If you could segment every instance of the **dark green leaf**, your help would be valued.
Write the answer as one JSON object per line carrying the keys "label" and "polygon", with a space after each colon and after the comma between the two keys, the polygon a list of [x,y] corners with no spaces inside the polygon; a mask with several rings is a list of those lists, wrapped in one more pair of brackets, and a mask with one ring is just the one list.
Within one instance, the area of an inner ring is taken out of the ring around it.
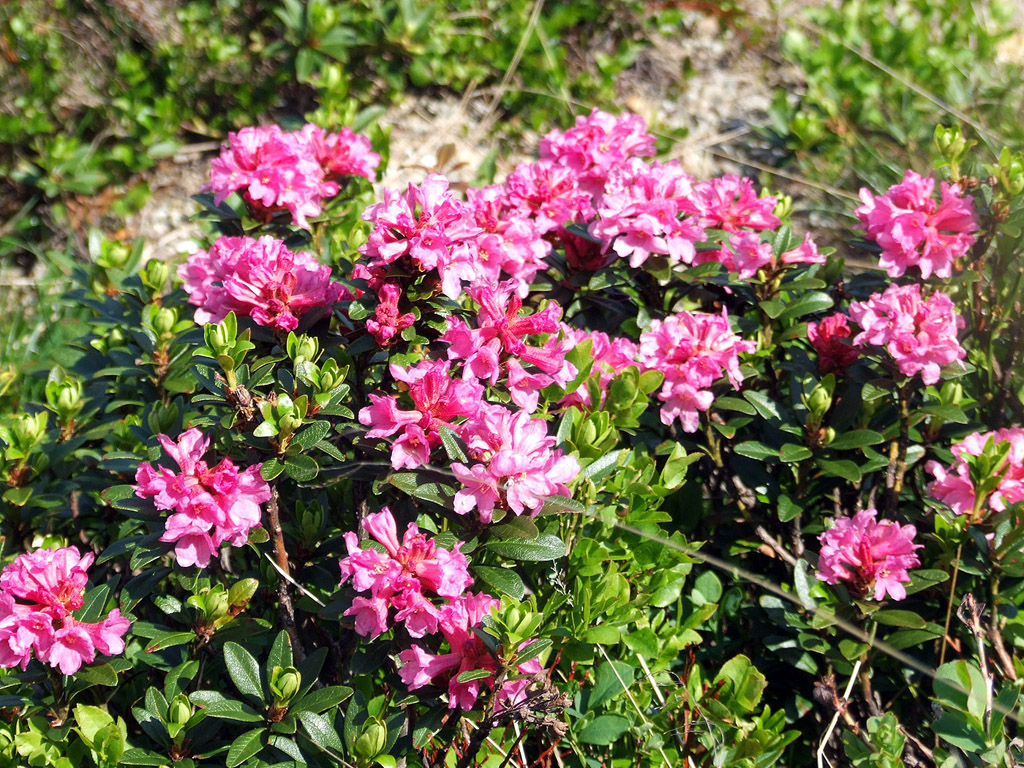
{"label": "dark green leaf", "polygon": [[497,554],[511,559],[523,561],[548,561],[557,559],[565,556],[567,552],[564,542],[557,537],[549,534],[542,534],[534,541],[513,540],[491,541],[487,543],[486,547]]}
{"label": "dark green leaf", "polygon": [[227,642],[224,647],[224,658],[229,674],[237,689],[243,694],[262,701],[263,695],[259,666],[256,659],[247,651],[235,642]]}
{"label": "dark green leaf", "polygon": [[267,729],[260,727],[242,734],[233,741],[228,751],[226,762],[227,768],[235,768],[257,754],[263,747],[262,738]]}
{"label": "dark green leaf", "polygon": [[520,576],[512,569],[484,566],[474,566],[472,570],[482,581],[502,593],[521,601],[525,595],[525,586]]}

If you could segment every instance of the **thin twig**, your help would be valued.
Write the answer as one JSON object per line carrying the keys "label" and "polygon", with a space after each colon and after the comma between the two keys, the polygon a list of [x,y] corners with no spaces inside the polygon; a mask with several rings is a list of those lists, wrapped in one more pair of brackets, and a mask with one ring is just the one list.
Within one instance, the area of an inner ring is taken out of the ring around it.
{"label": "thin twig", "polygon": [[[818,768],[822,768],[824,757],[824,752],[840,717],[840,709],[837,708],[827,730],[819,744],[817,752],[817,764]],[[855,664],[845,691],[843,697],[844,700],[848,699],[859,673],[862,661],[858,659]]]}
{"label": "thin twig", "polygon": [[945,619],[943,636],[940,650],[939,665],[940,668],[944,662],[948,640],[957,580],[962,552],[962,542],[957,549],[954,564],[954,568],[951,580],[950,595]]}
{"label": "thin twig", "polygon": [[286,577],[279,580],[278,591],[280,617],[291,641],[293,652],[300,663],[305,659],[304,648],[297,630],[294,608],[289,590],[290,572],[288,556],[284,541],[283,531],[280,521],[280,512],[276,485],[272,485],[272,495],[267,506],[268,525],[273,543],[273,549],[277,570]]}

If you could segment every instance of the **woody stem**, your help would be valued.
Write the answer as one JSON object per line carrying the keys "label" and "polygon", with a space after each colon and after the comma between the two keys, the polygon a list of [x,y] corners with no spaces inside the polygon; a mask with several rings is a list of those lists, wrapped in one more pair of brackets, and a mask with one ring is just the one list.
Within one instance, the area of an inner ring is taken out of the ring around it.
{"label": "woody stem", "polygon": [[290,566],[280,519],[280,511],[276,484],[272,484],[272,495],[267,506],[267,515],[275,562],[280,572],[278,588],[279,608],[280,617],[291,642],[294,655],[300,662],[306,657],[297,629],[294,609],[289,588]]}

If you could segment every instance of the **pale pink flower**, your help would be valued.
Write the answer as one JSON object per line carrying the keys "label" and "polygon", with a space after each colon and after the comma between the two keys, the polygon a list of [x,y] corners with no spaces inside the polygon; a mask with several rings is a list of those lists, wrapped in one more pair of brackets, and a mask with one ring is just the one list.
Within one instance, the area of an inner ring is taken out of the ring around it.
{"label": "pale pink flower", "polygon": [[283,332],[294,330],[303,316],[315,309],[327,307],[351,295],[341,284],[331,281],[331,270],[306,252],[291,252],[283,242],[268,235],[258,239],[226,237],[219,238],[209,250],[196,252],[178,270],[191,304],[198,306],[195,317],[197,323],[220,322],[230,311],[241,317],[250,317],[258,324]]}
{"label": "pale pink flower", "polygon": [[157,509],[174,511],[166,520],[161,541],[174,542],[176,559],[183,568],[195,565],[205,568],[223,543],[241,547],[246,543],[250,530],[261,525],[261,504],[269,500],[272,494],[269,484],[260,475],[261,465],[254,465],[241,472],[227,457],[211,469],[202,458],[209,446],[210,439],[194,428],[182,434],[176,443],[165,435],[159,435],[158,439],[165,451],[179,465],[179,472],[145,462],[139,465],[136,475],[135,493],[141,498],[153,498]]}
{"label": "pale pink flower", "polygon": [[663,424],[669,425],[678,417],[685,432],[695,432],[699,426],[699,413],[708,409],[713,401],[712,385],[725,374],[733,387],[738,389],[743,377],[739,367],[739,353],[754,351],[755,343],[743,340],[732,332],[724,307],[721,315],[682,312],[662,320],[653,320],[649,329],[640,336],[638,359],[644,369],[662,371],[665,380],[658,396],[663,403],[660,416]]}
{"label": "pale pink flower", "polygon": [[472,466],[456,462],[452,464],[452,472],[465,487],[455,494],[454,509],[458,514],[467,514],[476,508],[482,522],[490,523],[496,506],[508,509],[520,516],[528,509],[533,517],[540,513],[547,498],[553,496],[570,497],[568,483],[575,479],[580,469],[577,460],[555,448],[556,439],[548,435],[546,423],[522,411],[513,412],[499,406],[484,403],[477,414],[462,426],[462,434]]}
{"label": "pale pink flower", "polygon": [[371,592],[370,597],[357,596],[344,615],[355,616],[355,628],[359,634],[376,637],[387,630],[389,608],[398,609],[394,620],[403,622],[410,636],[420,637],[437,631],[441,611],[423,594],[429,591],[442,598],[453,599],[460,597],[471,584],[466,557],[460,552],[461,542],[451,550],[440,548],[420,532],[416,524],[410,523],[400,543],[398,539],[396,522],[388,507],[384,507],[381,512],[369,515],[363,521],[363,528],[385,548],[386,554],[360,547],[357,535],[351,532],[344,534],[349,554],[339,562],[342,584],[351,579],[356,592]]}
{"label": "pale pink flower", "polygon": [[626,112],[617,117],[594,108],[589,116],[577,116],[573,127],[565,131],[554,130],[542,137],[539,143],[539,155],[541,159],[553,161],[571,170],[576,176],[581,187],[592,195],[600,194],[610,173],[633,157],[655,155],[655,138],[647,132],[644,120],[637,115]]}
{"label": "pale pink flower", "polygon": [[773,197],[758,198],[750,179],[732,174],[695,184],[688,211],[699,216],[704,227],[724,230],[731,233],[739,233],[743,227],[755,230],[775,229],[781,223],[773,212],[777,200]]}
{"label": "pale pink flower", "polygon": [[621,257],[629,259],[630,267],[638,267],[652,254],[664,255],[673,263],[693,263],[696,243],[705,238],[704,230],[695,218],[683,215],[693,190],[691,179],[676,162],[649,164],[635,158],[627,164],[612,168],[604,192],[597,206],[598,217],[589,227],[590,234],[599,239]]}
{"label": "pale pink flower", "polygon": [[846,341],[853,335],[847,321],[847,316],[841,313],[837,313],[824,318],[818,323],[808,323],[807,328],[808,338],[818,355],[818,372],[823,375],[830,373],[842,373],[859,358],[860,353]]}
{"label": "pale pink flower", "polygon": [[860,195],[863,204],[856,211],[866,235],[882,248],[879,265],[887,270],[890,277],[902,276],[910,266],[917,266],[926,280],[933,274],[941,278],[950,278],[954,262],[965,255],[976,239],[973,233],[977,230],[972,197],[961,194],[957,186],[941,182],[940,202],[933,199],[935,180],[931,177],[923,177],[912,170],[907,170],[902,182],[893,186],[883,195],[875,196],[866,188],[861,188]]}
{"label": "pale pink flower", "polygon": [[532,219],[541,233],[547,233],[573,222],[581,223],[589,218],[593,213],[589,195],[580,188],[575,173],[568,168],[542,159],[536,163],[521,163],[505,181],[508,205],[512,213]]}
{"label": "pale pink flower", "polygon": [[1010,505],[1024,501],[1024,428],[1013,427],[991,432],[973,433],[952,447],[954,462],[948,469],[936,461],[929,461],[925,468],[935,479],[929,487],[929,493],[935,498],[945,503],[956,513],[962,515],[973,515],[978,504],[977,492],[970,474],[969,458],[985,454],[990,440],[994,449],[1004,443],[1009,443],[1008,453],[1004,461],[993,470],[995,474],[1002,474],[996,487],[982,500],[980,509],[988,508],[997,512],[1003,511]]}
{"label": "pale pink flower", "polygon": [[56,668],[66,675],[74,675],[84,663],[94,662],[97,654],[116,655],[124,651],[124,636],[131,625],[116,608],[101,622],[85,623],[73,618],[72,612],[82,607],[88,578],[86,571],[95,557],[91,554],[81,555],[74,546],[51,550],[40,550],[20,555],[0,573],[0,667],[20,667],[26,669],[33,651],[39,660]]}
{"label": "pale pink flower", "polygon": [[833,585],[841,581],[846,582],[849,590],[856,598],[882,600],[887,593],[894,601],[906,598],[905,583],[910,581],[908,570],[921,564],[914,551],[924,545],[912,543],[917,529],[912,525],[904,525],[888,520],[876,521],[877,510],[867,509],[859,512],[852,518],[840,517],[835,520],[833,527],[821,534],[818,579]]}
{"label": "pale pink flower", "polygon": [[863,329],[853,340],[855,346],[862,347],[867,344],[885,348],[904,376],[911,377],[920,372],[924,384],[934,384],[939,380],[942,366],[958,363],[962,369],[966,352],[958,342],[957,333],[964,324],[963,318],[956,313],[954,304],[946,294],[938,291],[926,300],[922,296],[920,286],[916,284],[903,286],[893,284],[881,294],[875,293],[865,302],[851,302],[848,316]]}

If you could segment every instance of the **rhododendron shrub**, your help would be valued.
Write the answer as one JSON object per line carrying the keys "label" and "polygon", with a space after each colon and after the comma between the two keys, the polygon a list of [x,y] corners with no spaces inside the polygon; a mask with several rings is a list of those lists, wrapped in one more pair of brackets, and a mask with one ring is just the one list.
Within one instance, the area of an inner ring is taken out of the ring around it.
{"label": "rhododendron shrub", "polygon": [[862,194],[861,229],[804,227],[815,201],[792,199],[735,173],[706,179],[679,162],[655,157],[655,141],[641,117],[595,111],[543,136],[537,158],[477,187],[427,171],[400,190],[369,187],[387,148],[339,126],[241,129],[212,160],[210,193],[198,195],[203,243],[178,263],[96,260],[75,273],[83,333],[45,380],[27,381],[19,411],[0,416],[0,763],[40,765],[308,766],[692,766],[1013,764],[1024,653],[1024,314],[1020,310],[1024,160],[1009,153],[983,168],[946,140],[931,175],[905,172]]}

